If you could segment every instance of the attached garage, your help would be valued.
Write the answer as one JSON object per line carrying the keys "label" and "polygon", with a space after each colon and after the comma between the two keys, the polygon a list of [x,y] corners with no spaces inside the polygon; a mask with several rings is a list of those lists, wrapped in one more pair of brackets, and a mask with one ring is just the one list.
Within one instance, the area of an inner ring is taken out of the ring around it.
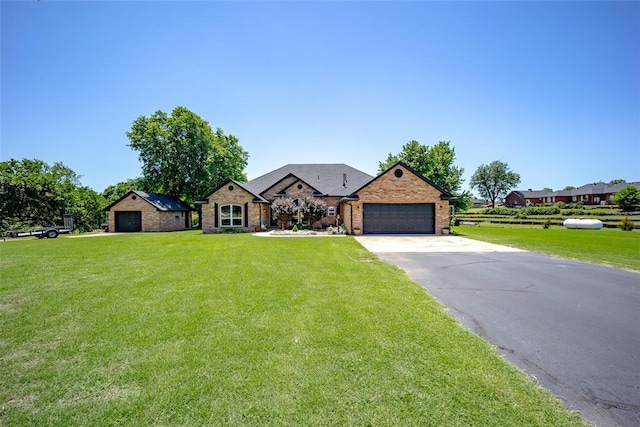
{"label": "attached garage", "polygon": [[363,232],[366,234],[435,234],[435,203],[429,203],[395,204],[363,203]]}
{"label": "attached garage", "polygon": [[142,231],[142,211],[115,211],[115,232],[138,232]]}
{"label": "attached garage", "polygon": [[456,198],[402,162],[398,162],[394,165],[348,196],[340,200],[341,219],[348,233],[356,234],[448,234],[450,225],[450,202]]}

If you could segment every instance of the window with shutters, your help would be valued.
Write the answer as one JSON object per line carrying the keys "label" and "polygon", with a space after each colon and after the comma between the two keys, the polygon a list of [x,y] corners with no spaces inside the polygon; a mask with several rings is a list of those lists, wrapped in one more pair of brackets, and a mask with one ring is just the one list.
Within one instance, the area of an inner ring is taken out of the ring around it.
{"label": "window with shutters", "polygon": [[234,205],[224,205],[220,207],[220,227],[241,227],[243,223],[243,211],[242,206]]}

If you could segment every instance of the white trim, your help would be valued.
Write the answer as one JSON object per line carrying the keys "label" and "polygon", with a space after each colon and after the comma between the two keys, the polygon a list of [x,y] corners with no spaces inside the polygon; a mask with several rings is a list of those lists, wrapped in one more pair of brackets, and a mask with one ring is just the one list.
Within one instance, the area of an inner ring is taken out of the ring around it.
{"label": "white trim", "polygon": [[[227,204],[225,205],[219,205],[219,227],[243,227],[243,222],[244,216],[243,207],[240,205]],[[228,208],[226,207],[230,207],[229,213],[224,215],[223,214],[223,208]],[[237,214],[237,210],[233,208],[239,208],[239,216],[234,216],[234,210]],[[228,221],[228,224],[223,224],[223,221]]]}

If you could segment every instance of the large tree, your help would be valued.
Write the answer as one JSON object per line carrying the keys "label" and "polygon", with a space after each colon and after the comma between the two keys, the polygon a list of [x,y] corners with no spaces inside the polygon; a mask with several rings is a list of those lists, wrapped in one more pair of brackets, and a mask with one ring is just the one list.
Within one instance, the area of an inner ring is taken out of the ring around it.
{"label": "large tree", "polygon": [[513,187],[517,186],[520,182],[520,175],[510,170],[506,163],[495,160],[488,165],[484,165],[479,166],[471,178],[470,183],[471,188],[477,189],[481,197],[491,201],[494,208],[497,198],[504,198]]}
{"label": "large tree", "polygon": [[382,173],[399,161],[403,162],[444,190],[456,196],[454,203],[456,210],[467,210],[470,206],[471,193],[467,191],[460,191],[463,181],[462,177],[464,169],[454,165],[455,157],[455,148],[451,146],[450,141],[440,141],[432,147],[421,144],[417,140],[412,140],[403,146],[401,152],[396,155],[390,153],[385,161],[379,163],[379,168],[378,173]]}
{"label": "large tree", "polygon": [[133,122],[131,130],[126,133],[130,141],[129,147],[139,152],[139,158],[142,163],[143,176],[151,191],[168,194],[190,201],[202,199],[214,188],[221,184],[227,179],[246,181],[246,177],[243,171],[247,164],[248,154],[238,143],[238,139],[232,135],[225,135],[221,128],[213,132],[208,122],[186,108],[178,105],[169,116],[160,110],[148,117],[140,116]]}
{"label": "large tree", "polygon": [[63,214],[73,214],[76,228],[82,231],[90,231],[98,228],[104,217],[101,209],[104,205],[104,200],[97,192],[81,184],[79,175],[61,163],[50,165],[39,159],[11,160],[0,162],[0,229],[25,228],[62,224]]}
{"label": "large tree", "polygon": [[142,176],[137,178],[133,178],[123,182],[108,186],[102,193],[102,196],[105,200],[107,204],[110,204],[117,201],[130,191],[132,190],[151,191],[150,187]]}

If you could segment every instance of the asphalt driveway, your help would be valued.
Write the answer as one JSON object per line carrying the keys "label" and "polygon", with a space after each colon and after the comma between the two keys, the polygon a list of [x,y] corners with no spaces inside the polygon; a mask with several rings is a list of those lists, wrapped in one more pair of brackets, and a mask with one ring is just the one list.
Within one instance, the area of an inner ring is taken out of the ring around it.
{"label": "asphalt driveway", "polygon": [[361,236],[356,239],[381,259],[406,271],[410,278],[422,285],[468,328],[489,341],[511,362],[530,375],[597,426],[640,426],[640,274],[623,270],[572,261],[454,236]]}

